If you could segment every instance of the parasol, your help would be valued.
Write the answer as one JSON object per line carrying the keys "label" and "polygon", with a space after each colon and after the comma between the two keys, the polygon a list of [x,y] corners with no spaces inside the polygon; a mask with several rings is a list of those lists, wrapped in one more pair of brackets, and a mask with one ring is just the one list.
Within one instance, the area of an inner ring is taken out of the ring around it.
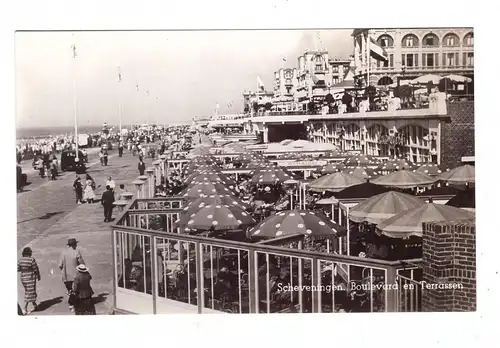
{"label": "parasol", "polygon": [[431,176],[436,176],[442,173],[442,172],[438,165],[436,164],[423,164],[417,169],[413,171],[415,172],[422,173]]}
{"label": "parasol", "polygon": [[190,215],[198,211],[205,206],[210,205],[223,205],[234,206],[244,210],[248,211],[252,209],[249,205],[244,203],[238,198],[234,196],[226,194],[222,194],[218,195],[212,195],[208,196],[200,197],[188,203],[188,206],[184,207],[182,213]]}
{"label": "parasol", "polygon": [[280,182],[284,182],[290,179],[293,179],[292,175],[288,173],[284,170],[280,168],[273,168],[271,169],[264,169],[256,172],[252,177],[250,181],[253,184],[260,184],[267,185],[276,184]]}
{"label": "parasol", "polygon": [[206,181],[208,182],[203,182],[193,183],[183,191],[179,194],[184,197],[189,199],[198,198],[201,196],[208,196],[216,194],[226,194],[235,195],[235,193],[229,189],[223,184],[218,182],[210,182]]}
{"label": "parasol", "polygon": [[365,166],[372,165],[380,163],[379,162],[375,157],[368,155],[357,155],[347,158],[343,163],[347,166]]}
{"label": "parasol", "polygon": [[363,180],[355,176],[351,175],[341,172],[336,173],[327,175],[319,178],[310,183],[309,188],[313,191],[319,192],[328,191],[336,192],[348,187],[359,184],[363,183]]}
{"label": "parasol", "polygon": [[451,206],[459,208],[471,208],[475,209],[475,188],[470,188],[468,189],[460,192],[446,203],[447,206]]}
{"label": "parasol", "polygon": [[409,169],[413,168],[413,167],[412,163],[403,158],[399,158],[397,159],[393,159],[381,164],[377,167],[378,170],[384,172],[388,172],[392,171]]}
{"label": "parasol", "polygon": [[304,235],[317,236],[342,236],[346,234],[345,228],[331,221],[323,214],[310,211],[300,210],[290,210],[278,213],[267,218],[251,229],[248,233],[248,237],[263,237],[271,238],[289,235],[293,235],[299,233]]}
{"label": "parasol", "polygon": [[350,220],[358,223],[365,222],[376,224],[401,212],[425,204],[425,201],[414,196],[394,191],[390,191],[369,198],[350,209],[349,216]]}
{"label": "parasol", "polygon": [[335,196],[338,199],[358,199],[363,198],[365,199],[380,194],[390,191],[390,189],[385,187],[368,182],[348,187],[336,193]]}
{"label": "parasol", "polygon": [[450,75],[445,76],[441,79],[449,79],[454,82],[459,83],[471,83],[472,81],[472,79],[468,77],[463,76],[454,74],[450,74]]}
{"label": "parasol", "polygon": [[430,82],[431,82],[435,85],[437,85],[441,79],[441,77],[437,75],[429,74],[427,75],[421,76],[412,80],[411,79],[411,84],[426,84]]}
{"label": "parasol", "polygon": [[377,178],[372,181],[374,184],[391,187],[406,188],[413,188],[417,187],[426,186],[433,184],[436,180],[425,174],[410,171],[406,170],[400,170]]}
{"label": "parasol", "polygon": [[441,204],[429,203],[425,203],[424,205],[404,211],[392,217],[381,222],[377,226],[381,233],[389,237],[396,238],[407,238],[411,236],[415,236],[422,237],[422,224],[425,222],[440,222],[445,221],[468,220],[475,218],[475,214],[466,210]]}
{"label": "parasol", "polygon": [[464,165],[459,167],[458,167],[446,172],[442,173],[438,178],[439,180],[446,181],[451,184],[458,184],[475,183],[475,167],[470,165]]}
{"label": "parasol", "polygon": [[[328,163],[320,169],[322,173],[330,174],[339,171],[338,166],[338,164],[334,163]],[[342,163],[342,169],[346,168],[345,167],[344,163],[343,165]]]}
{"label": "parasol", "polygon": [[217,231],[226,230],[239,230],[254,225],[255,221],[250,214],[238,207],[233,205],[223,205],[209,204],[211,205],[206,205],[194,213],[181,215],[180,219],[176,221],[176,226],[181,227],[184,231],[197,230],[213,230]]}

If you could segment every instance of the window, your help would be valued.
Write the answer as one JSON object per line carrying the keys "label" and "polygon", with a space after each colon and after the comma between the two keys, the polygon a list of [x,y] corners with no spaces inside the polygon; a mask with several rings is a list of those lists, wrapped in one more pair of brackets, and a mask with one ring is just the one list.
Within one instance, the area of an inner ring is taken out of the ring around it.
{"label": "window", "polygon": [[412,54],[408,54],[406,57],[406,64],[404,64],[408,67],[413,67],[414,65],[414,55]]}
{"label": "window", "polygon": [[377,39],[378,44],[383,47],[392,47],[394,46],[394,42],[391,36],[386,34],[382,35]]}
{"label": "window", "polygon": [[394,56],[393,54],[389,54],[389,65],[390,67],[394,67]]}
{"label": "window", "polygon": [[465,66],[471,67],[474,66],[474,53],[472,52],[464,52],[463,55],[463,60],[462,64]]}
{"label": "window", "polygon": [[449,66],[455,66],[456,64],[455,58],[455,54],[453,53],[447,53],[446,56],[446,65]]}
{"label": "window", "polygon": [[438,53],[423,53],[422,56],[422,65],[424,66],[431,67],[438,66]]}
{"label": "window", "polygon": [[443,46],[453,47],[458,46],[459,46],[459,39],[457,35],[452,33],[450,33],[445,36],[443,40]]}
{"label": "window", "polygon": [[438,37],[434,34],[430,33],[425,36],[423,40],[423,46],[432,47],[440,46],[439,45],[439,41]]}
{"label": "window", "polygon": [[409,34],[405,36],[404,37],[402,40],[402,46],[405,47],[414,47],[418,46],[418,38],[413,34]]}
{"label": "window", "polygon": [[473,33],[471,33],[467,34],[464,38],[464,45],[467,46],[473,46],[474,42],[474,40]]}

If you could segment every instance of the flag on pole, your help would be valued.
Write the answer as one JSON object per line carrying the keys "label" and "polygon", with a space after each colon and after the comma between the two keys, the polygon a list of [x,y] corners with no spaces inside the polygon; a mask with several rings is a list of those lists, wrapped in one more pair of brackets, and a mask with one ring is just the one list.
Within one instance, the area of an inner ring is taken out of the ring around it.
{"label": "flag on pole", "polygon": [[216,110],[220,109],[219,108],[219,104],[217,101],[216,106]]}
{"label": "flag on pole", "polygon": [[229,108],[232,106],[232,102],[229,102],[227,105],[228,109]]}
{"label": "flag on pole", "polygon": [[285,63],[287,61],[286,57],[283,56],[282,59]]}
{"label": "flag on pole", "polygon": [[387,51],[372,38],[370,36],[369,41],[369,45],[370,56],[377,60],[382,61],[386,61],[388,60],[388,56]]}
{"label": "flag on pole", "polygon": [[120,66],[118,66],[118,82],[121,82],[122,81],[121,72]]}
{"label": "flag on pole", "polygon": [[148,98],[149,96],[149,90],[146,90],[145,93]]}
{"label": "flag on pole", "polygon": [[264,91],[264,85],[259,76],[257,76],[257,81],[258,89],[262,91]]}
{"label": "flag on pole", "polygon": [[71,49],[72,47],[73,58],[76,58],[77,57],[76,46],[75,44],[72,44]]}
{"label": "flag on pole", "polygon": [[136,83],[136,89],[137,93],[139,90],[139,86],[137,82]]}

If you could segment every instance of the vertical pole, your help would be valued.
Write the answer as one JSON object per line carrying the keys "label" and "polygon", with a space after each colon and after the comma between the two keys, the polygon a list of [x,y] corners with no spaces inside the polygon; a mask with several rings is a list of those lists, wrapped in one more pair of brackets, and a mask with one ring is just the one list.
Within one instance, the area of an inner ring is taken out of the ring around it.
{"label": "vertical pole", "polygon": [[[76,45],[73,41],[73,102],[74,120],[75,139],[76,159],[77,163],[79,159],[78,144],[78,138],[77,117],[77,97],[76,76],[76,70],[77,66],[76,61]],[[73,39],[74,41],[74,33],[73,35]]]}

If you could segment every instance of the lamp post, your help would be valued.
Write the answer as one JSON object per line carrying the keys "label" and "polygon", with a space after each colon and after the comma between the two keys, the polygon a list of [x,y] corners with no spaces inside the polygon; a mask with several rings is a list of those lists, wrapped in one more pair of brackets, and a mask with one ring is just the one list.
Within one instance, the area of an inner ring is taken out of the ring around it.
{"label": "lamp post", "polygon": [[165,181],[165,185],[166,187],[167,175],[167,171],[166,164],[167,166],[166,157],[165,153],[160,155],[161,166],[160,168],[164,177]]}
{"label": "lamp post", "polygon": [[161,185],[161,168],[160,170],[161,161],[159,160],[157,160],[152,163],[154,165],[155,173],[155,185],[157,186]]}
{"label": "lamp post", "polygon": [[153,198],[154,196],[155,191],[154,180],[155,179],[153,174],[155,170],[154,168],[150,167],[148,168],[147,168],[145,172],[147,173],[148,179],[147,178],[148,184],[148,198]]}

